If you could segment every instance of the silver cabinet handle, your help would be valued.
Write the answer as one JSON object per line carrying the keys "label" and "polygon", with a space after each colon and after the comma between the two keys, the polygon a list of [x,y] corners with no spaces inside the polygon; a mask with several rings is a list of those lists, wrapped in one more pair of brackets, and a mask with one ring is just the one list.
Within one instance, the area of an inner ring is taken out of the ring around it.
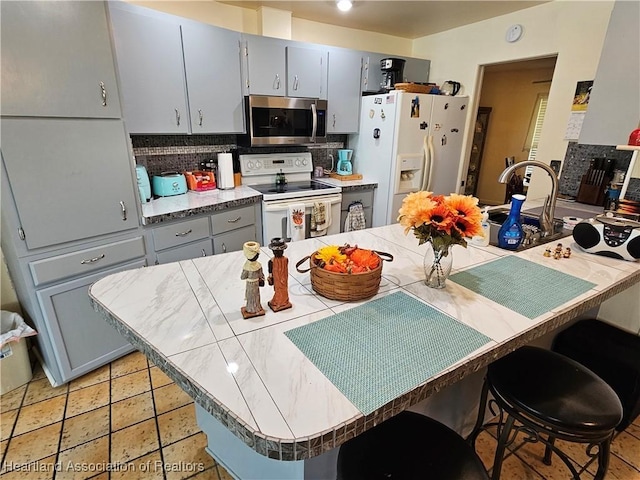
{"label": "silver cabinet handle", "polygon": [[273,86],[275,90],[279,90],[280,88],[280,81],[279,74],[276,74],[275,77]]}
{"label": "silver cabinet handle", "polygon": [[192,229],[190,229],[188,230],[183,232],[179,232],[175,233],[175,236],[179,236],[180,237],[185,236],[191,233],[192,231]]}
{"label": "silver cabinet handle", "polygon": [[336,116],[337,115],[333,114],[333,125],[332,125],[335,129],[336,123]]}
{"label": "silver cabinet handle", "polygon": [[203,113],[201,109],[198,110],[199,118],[199,126],[202,126],[203,124]]}
{"label": "silver cabinet handle", "polygon": [[177,127],[178,126],[180,126],[180,114],[178,108],[175,108],[176,120]]}
{"label": "silver cabinet handle", "polygon": [[99,85],[101,90],[102,104],[103,108],[107,106],[107,95],[106,88],[104,82],[101,81]]}
{"label": "silver cabinet handle", "polygon": [[225,252],[226,254],[227,250],[225,243],[222,243],[222,248],[224,254]]}
{"label": "silver cabinet handle", "polygon": [[297,75],[295,75],[294,78],[294,82],[293,89],[297,91],[298,89],[299,83],[299,79]]}
{"label": "silver cabinet handle", "polygon": [[94,263],[104,258],[105,258],[105,254],[100,255],[100,256],[89,259],[82,260],[80,263],[84,265],[85,264],[89,264]]}
{"label": "silver cabinet handle", "polygon": [[206,255],[205,249],[202,249],[202,257],[205,257]]}
{"label": "silver cabinet handle", "polygon": [[236,217],[238,218],[232,219],[228,219],[227,222],[230,223],[237,223],[241,218],[241,216]]}
{"label": "silver cabinet handle", "polygon": [[127,220],[127,212],[125,204],[123,201],[119,201],[121,208],[123,222]]}

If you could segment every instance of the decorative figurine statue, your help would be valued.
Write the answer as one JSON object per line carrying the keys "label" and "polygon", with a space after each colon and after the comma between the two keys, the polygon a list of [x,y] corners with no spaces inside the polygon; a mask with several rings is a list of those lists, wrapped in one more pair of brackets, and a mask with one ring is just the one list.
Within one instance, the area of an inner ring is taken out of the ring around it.
{"label": "decorative figurine statue", "polygon": [[560,243],[558,243],[555,249],[553,256],[554,259],[560,259],[562,256],[562,244]]}
{"label": "decorative figurine statue", "polygon": [[244,319],[265,315],[265,312],[261,304],[259,287],[264,286],[264,276],[261,264],[257,261],[260,251],[260,244],[254,241],[250,241],[243,244],[243,252],[247,260],[244,264],[241,276],[241,279],[246,280],[246,286],[245,295],[246,305],[240,309]]}
{"label": "decorative figurine statue", "polygon": [[269,307],[275,312],[293,307],[289,300],[288,289],[288,258],[284,256],[284,250],[288,247],[282,238],[273,238],[268,246],[274,252],[274,258],[268,261],[268,270],[269,274],[267,278],[268,284],[274,286],[274,295],[271,301],[268,302]]}
{"label": "decorative figurine statue", "polygon": [[548,246],[546,249],[545,247],[545,250],[543,254],[544,257],[551,257],[551,250]]}
{"label": "decorative figurine statue", "polygon": [[570,258],[572,252],[570,247],[566,247],[565,251],[563,253],[563,257],[566,258]]}

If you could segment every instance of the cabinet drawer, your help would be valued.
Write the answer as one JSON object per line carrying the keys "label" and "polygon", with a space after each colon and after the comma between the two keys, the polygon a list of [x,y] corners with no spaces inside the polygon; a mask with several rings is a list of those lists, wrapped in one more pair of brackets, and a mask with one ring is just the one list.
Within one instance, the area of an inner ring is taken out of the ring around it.
{"label": "cabinet drawer", "polygon": [[152,231],[155,252],[167,248],[180,245],[204,238],[209,237],[209,220],[206,216],[187,221],[175,223],[160,227],[153,228]]}
{"label": "cabinet drawer", "polygon": [[75,252],[59,256],[31,262],[29,266],[36,286],[50,282],[78,275],[82,275],[140,257],[145,256],[145,249],[143,237],[135,237],[135,238]]}
{"label": "cabinet drawer", "polygon": [[212,224],[212,230],[214,235],[226,232],[235,229],[255,224],[255,208],[253,204],[248,206],[222,211],[211,216]]}
{"label": "cabinet drawer", "polygon": [[223,234],[215,236],[213,241],[214,243],[214,254],[220,254],[234,251],[238,251],[242,250],[243,244],[248,241],[256,241],[256,234],[254,226],[249,226]]}
{"label": "cabinet drawer", "polygon": [[207,239],[178,247],[172,248],[156,254],[156,263],[161,264],[186,260],[198,257],[213,255],[212,242],[208,237]]}
{"label": "cabinet drawer", "polygon": [[374,192],[372,188],[371,190],[362,190],[346,192],[342,192],[342,210],[348,210],[348,206],[353,202],[361,202],[363,205],[363,207],[371,207],[373,203],[373,194]]}

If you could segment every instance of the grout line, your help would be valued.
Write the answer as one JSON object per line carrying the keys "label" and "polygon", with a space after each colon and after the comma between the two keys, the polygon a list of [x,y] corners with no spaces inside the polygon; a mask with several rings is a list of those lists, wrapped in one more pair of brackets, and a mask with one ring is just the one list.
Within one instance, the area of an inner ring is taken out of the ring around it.
{"label": "grout line", "polygon": [[[109,400],[108,407],[109,405],[109,418],[107,448],[108,449],[107,454],[108,464],[112,465],[112,410],[112,377],[111,379],[112,371],[112,362],[110,362],[108,367],[109,375],[109,386],[108,390]],[[108,471],[107,478],[110,480],[111,476],[111,471]]]}
{"label": "grout line", "polygon": [[[65,424],[66,416],[66,412],[69,401],[69,383],[67,383],[66,386],[65,405],[63,411],[62,419],[61,423],[59,436],[57,450],[56,448],[55,456],[54,465],[57,465],[59,458],[63,435]],[[57,469],[54,469],[54,473],[52,478],[55,479],[57,475]]]}
{"label": "grout line", "polygon": [[[162,463],[162,470],[163,478],[166,480],[167,478],[166,472],[164,468],[164,462],[165,464],[162,442],[158,417],[156,406],[155,397],[151,378],[150,367],[147,370],[151,391],[151,397],[156,428],[156,432],[158,441],[160,459]],[[148,358],[147,360],[147,365],[149,366]]]}

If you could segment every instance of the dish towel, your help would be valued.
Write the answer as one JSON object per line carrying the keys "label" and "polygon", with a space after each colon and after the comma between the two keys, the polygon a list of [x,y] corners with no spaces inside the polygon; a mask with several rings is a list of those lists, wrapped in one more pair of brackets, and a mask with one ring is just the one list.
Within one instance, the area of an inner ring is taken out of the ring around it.
{"label": "dish towel", "polygon": [[305,239],[305,206],[302,202],[301,204],[291,204],[288,208],[288,225],[290,241],[297,241]]}
{"label": "dish towel", "polygon": [[312,208],[310,231],[311,237],[317,237],[326,235],[328,227],[330,226],[332,221],[331,214],[331,203],[327,200],[322,202],[315,202]]}
{"label": "dish towel", "polygon": [[345,219],[344,230],[346,232],[361,230],[366,228],[366,222],[364,214],[363,205],[359,202],[354,202],[349,206],[347,215]]}

